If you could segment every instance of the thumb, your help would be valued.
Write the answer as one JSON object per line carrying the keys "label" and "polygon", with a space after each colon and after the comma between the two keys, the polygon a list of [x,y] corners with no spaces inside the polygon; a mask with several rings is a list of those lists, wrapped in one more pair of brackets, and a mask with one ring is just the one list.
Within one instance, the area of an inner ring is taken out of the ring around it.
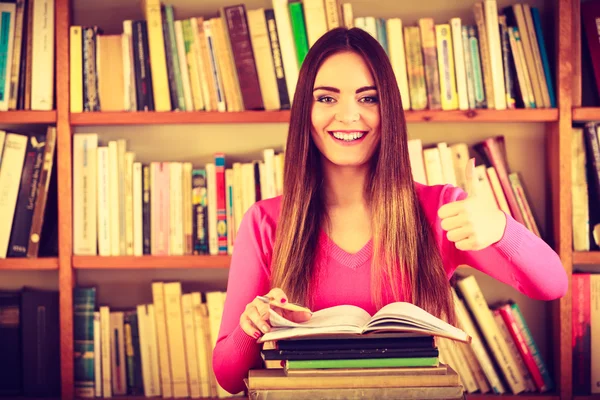
{"label": "thumb", "polygon": [[475,175],[475,159],[471,158],[467,163],[465,171],[465,190],[469,198],[470,197],[475,197],[477,190],[476,191],[477,185],[477,179]]}

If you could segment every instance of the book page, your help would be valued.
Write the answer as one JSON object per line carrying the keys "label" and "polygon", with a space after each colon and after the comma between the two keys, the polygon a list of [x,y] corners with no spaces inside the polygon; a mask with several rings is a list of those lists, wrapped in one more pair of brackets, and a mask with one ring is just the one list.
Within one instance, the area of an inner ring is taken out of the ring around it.
{"label": "book page", "polygon": [[270,314],[270,320],[271,326],[275,328],[286,327],[304,327],[308,328],[327,327],[337,327],[348,326],[361,328],[368,322],[371,316],[365,311],[358,307],[350,305],[342,305],[321,310],[314,312],[312,316],[308,321],[301,323],[292,322],[281,316],[271,309]]}
{"label": "book page", "polygon": [[456,339],[464,341],[468,340],[465,332],[430,314],[416,305],[405,302],[395,302],[382,307],[371,319],[367,325],[370,328],[375,328],[379,324],[383,323],[388,327],[396,321],[399,327],[404,324],[411,325],[416,328],[435,333],[442,333]]}

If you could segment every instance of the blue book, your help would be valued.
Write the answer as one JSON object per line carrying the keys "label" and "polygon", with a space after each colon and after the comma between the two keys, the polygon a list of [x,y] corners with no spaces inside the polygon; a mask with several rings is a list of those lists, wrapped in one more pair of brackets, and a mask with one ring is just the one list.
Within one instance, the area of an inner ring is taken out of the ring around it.
{"label": "blue book", "polygon": [[545,76],[548,88],[549,96],[552,108],[556,108],[556,100],[554,92],[551,73],[543,35],[541,25],[541,21],[539,11],[536,7],[531,7],[531,13],[536,33],[538,43]]}
{"label": "blue book", "polygon": [[96,303],[96,288],[86,288],[76,287],[73,292],[73,322],[74,346],[73,350],[74,354],[74,388],[76,397],[94,397],[95,378],[94,363],[94,314]]}

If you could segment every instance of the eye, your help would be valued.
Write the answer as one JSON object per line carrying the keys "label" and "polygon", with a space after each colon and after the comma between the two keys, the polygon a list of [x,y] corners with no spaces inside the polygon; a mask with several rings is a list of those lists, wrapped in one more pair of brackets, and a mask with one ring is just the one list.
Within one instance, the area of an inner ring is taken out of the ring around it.
{"label": "eye", "polygon": [[365,103],[374,104],[378,103],[379,100],[377,96],[366,96],[362,98],[358,101]]}
{"label": "eye", "polygon": [[319,96],[317,99],[318,102],[325,103],[332,103],[336,100],[332,97],[327,95],[322,95],[324,96]]}

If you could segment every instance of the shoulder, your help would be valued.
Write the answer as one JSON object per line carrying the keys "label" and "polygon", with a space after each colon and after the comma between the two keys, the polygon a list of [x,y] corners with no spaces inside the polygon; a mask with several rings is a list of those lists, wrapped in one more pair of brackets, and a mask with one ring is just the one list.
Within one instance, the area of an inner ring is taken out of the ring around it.
{"label": "shoulder", "polygon": [[263,254],[265,261],[269,262],[273,247],[277,225],[279,219],[281,206],[281,196],[277,197],[258,201],[251,206],[249,208],[244,215],[239,228],[235,241],[234,248],[241,242],[245,244],[250,242],[253,248]]}
{"label": "shoulder", "polygon": [[277,197],[261,200],[258,201],[251,206],[246,213],[247,216],[253,220],[253,222],[257,222],[263,224],[272,225],[276,225],[280,215],[281,207],[282,196],[275,196]]}

